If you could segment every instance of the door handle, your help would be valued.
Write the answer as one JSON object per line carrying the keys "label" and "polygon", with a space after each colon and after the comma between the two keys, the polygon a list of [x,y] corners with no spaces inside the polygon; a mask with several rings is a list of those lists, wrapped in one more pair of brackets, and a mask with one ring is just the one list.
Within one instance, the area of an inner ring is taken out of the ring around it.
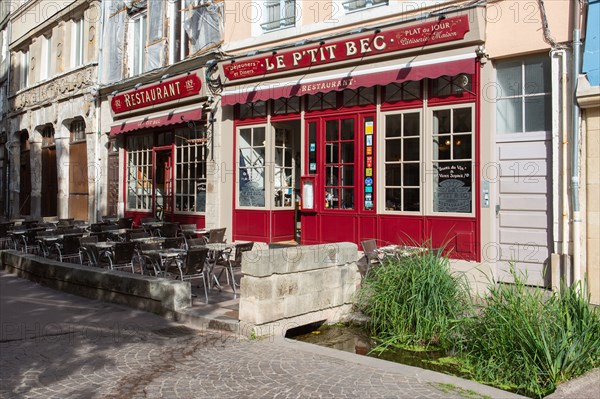
{"label": "door handle", "polygon": [[495,210],[496,216],[498,216],[500,211],[500,204],[498,204],[495,206]]}

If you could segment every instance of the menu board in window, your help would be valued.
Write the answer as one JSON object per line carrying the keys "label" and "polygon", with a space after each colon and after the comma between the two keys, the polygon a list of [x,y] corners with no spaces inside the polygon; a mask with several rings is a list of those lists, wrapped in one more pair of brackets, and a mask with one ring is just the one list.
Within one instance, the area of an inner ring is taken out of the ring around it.
{"label": "menu board in window", "polygon": [[472,209],[472,166],[471,162],[455,162],[438,163],[436,166],[436,174],[434,184],[434,212],[440,212],[465,213],[471,213]]}

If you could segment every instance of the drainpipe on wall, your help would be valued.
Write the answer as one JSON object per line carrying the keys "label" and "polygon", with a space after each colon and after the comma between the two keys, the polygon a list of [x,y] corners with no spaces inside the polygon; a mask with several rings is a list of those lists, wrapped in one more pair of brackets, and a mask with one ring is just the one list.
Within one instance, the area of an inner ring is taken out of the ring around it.
{"label": "drainpipe on wall", "polygon": [[576,101],[577,83],[581,68],[580,63],[581,44],[580,33],[580,10],[578,1],[574,1],[573,22],[574,29],[573,34],[573,80],[572,103],[572,119],[573,127],[572,150],[572,163],[571,168],[573,219],[573,226],[572,230],[573,236],[573,284],[578,284],[581,280],[581,246],[580,242],[581,226],[581,220],[579,198],[579,125],[580,111]]}
{"label": "drainpipe on wall", "polygon": [[569,238],[568,231],[568,215],[569,211],[568,204],[568,186],[567,182],[568,148],[568,91],[567,51],[563,48],[553,48],[550,53],[552,64],[552,108],[561,112],[553,112],[552,149],[552,198],[562,198],[561,202],[553,201],[552,217],[553,223],[553,251],[551,259],[551,287],[556,290],[560,285],[561,279],[567,280],[569,276],[566,272],[567,268],[560,266],[568,264],[568,242]]}

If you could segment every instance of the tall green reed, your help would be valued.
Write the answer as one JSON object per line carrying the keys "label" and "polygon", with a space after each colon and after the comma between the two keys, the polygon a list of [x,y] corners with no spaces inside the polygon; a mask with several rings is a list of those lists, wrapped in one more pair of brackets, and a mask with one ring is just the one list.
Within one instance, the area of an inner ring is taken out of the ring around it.
{"label": "tall green reed", "polygon": [[492,285],[481,312],[464,320],[462,342],[459,346],[475,378],[483,382],[511,389],[533,397],[542,397],[554,391],[557,385],[600,365],[600,315],[597,309],[591,307],[579,284],[568,286],[562,284],[559,290],[553,293],[541,288],[526,286],[526,277],[517,273],[513,268],[514,285]]}
{"label": "tall green reed", "polygon": [[456,276],[450,272],[448,258],[442,255],[442,250],[428,250],[416,255],[385,258],[381,265],[370,271],[358,293],[357,305],[361,311],[370,317],[370,328],[375,337],[387,344],[397,345],[444,346],[450,345],[454,328],[469,307],[468,287],[464,276]]}

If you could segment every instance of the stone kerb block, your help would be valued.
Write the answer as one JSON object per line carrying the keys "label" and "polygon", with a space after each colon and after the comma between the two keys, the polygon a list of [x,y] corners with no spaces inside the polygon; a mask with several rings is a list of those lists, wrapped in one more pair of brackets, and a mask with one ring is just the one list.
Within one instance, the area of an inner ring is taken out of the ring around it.
{"label": "stone kerb block", "polygon": [[280,248],[244,252],[242,259],[242,272],[245,276],[264,277],[275,274],[284,274],[300,272],[358,262],[358,249],[356,244],[343,242],[337,243]]}
{"label": "stone kerb block", "polygon": [[[341,315],[345,312],[330,312],[329,310],[346,306],[351,303],[352,296],[360,282],[360,275],[357,268],[358,250],[356,245],[351,243],[330,244],[255,251],[244,253],[242,263],[242,272],[244,276],[241,281],[239,318],[241,322],[256,325],[267,325],[275,322],[289,320],[297,317],[324,313]],[[339,320],[328,320],[334,322]]]}

